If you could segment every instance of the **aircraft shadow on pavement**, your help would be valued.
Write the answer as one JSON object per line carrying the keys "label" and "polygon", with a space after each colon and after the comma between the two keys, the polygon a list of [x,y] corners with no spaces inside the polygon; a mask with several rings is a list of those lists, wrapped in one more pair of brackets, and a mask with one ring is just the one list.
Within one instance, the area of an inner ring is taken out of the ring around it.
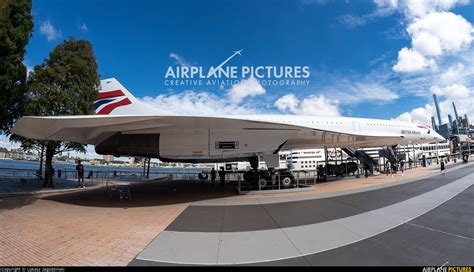
{"label": "aircraft shadow on pavement", "polygon": [[210,182],[202,184],[196,181],[191,181],[168,181],[132,183],[130,186],[131,200],[121,200],[117,197],[109,198],[106,187],[90,190],[71,193],[52,195],[44,197],[42,199],[74,205],[98,207],[125,208],[171,205],[218,198],[233,196],[237,195],[237,189],[236,184],[226,183],[224,188],[219,187],[217,180],[214,188]]}
{"label": "aircraft shadow on pavement", "polygon": [[32,204],[36,202],[36,197],[32,196],[22,196],[20,197],[0,197],[0,212],[8,210],[11,210]]}

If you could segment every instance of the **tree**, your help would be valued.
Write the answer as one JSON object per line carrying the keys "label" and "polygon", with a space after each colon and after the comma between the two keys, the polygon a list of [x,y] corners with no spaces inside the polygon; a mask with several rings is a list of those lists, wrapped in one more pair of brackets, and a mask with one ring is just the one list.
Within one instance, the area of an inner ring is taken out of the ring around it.
{"label": "tree", "polygon": [[26,46],[33,30],[33,20],[31,14],[32,0],[0,0],[0,130],[9,131],[15,119],[19,117],[21,112],[21,108],[26,88],[27,71],[25,66],[22,62],[24,58]]}
{"label": "tree", "polygon": [[[88,41],[69,38],[54,49],[43,63],[34,67],[34,69],[30,74],[27,82],[28,90],[26,94],[24,111],[25,115],[47,116],[68,115],[85,115],[94,113],[93,103],[97,95],[98,89],[100,85],[99,76],[97,72],[98,67],[92,46]],[[28,139],[16,135],[12,138],[20,141],[23,149],[31,149],[35,146],[45,146],[45,174],[43,187],[53,187],[53,176],[52,160],[55,155],[62,152],[75,150],[85,153],[85,149],[83,144],[63,141],[40,141]]]}
{"label": "tree", "polygon": [[43,171],[42,170],[43,164],[44,154],[46,143],[46,141],[36,140],[32,139],[28,139],[15,134],[10,135],[10,141],[17,142],[22,142],[20,147],[24,152],[33,150],[37,152],[38,156],[40,159],[38,172],[38,176],[41,180]]}

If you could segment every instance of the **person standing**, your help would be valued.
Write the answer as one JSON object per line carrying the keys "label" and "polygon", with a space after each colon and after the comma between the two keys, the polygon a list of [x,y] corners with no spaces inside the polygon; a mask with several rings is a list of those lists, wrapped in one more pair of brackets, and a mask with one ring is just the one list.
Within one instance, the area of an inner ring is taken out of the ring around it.
{"label": "person standing", "polygon": [[322,165],[320,165],[322,164],[318,165],[317,170],[317,180],[320,181],[323,179],[323,172],[324,170]]}
{"label": "person standing", "polygon": [[444,160],[441,160],[441,172],[444,172],[445,170],[445,164]]}
{"label": "person standing", "polygon": [[204,173],[203,171],[199,173],[198,177],[200,181],[201,185],[202,184],[206,181],[205,180],[209,179],[208,178],[207,172],[204,177],[203,173]]}
{"label": "person standing", "polygon": [[220,180],[220,187],[224,187],[225,182],[225,178],[226,174],[223,167],[221,167],[218,174],[219,174]]}
{"label": "person standing", "polygon": [[211,175],[212,186],[214,187],[216,178],[216,172],[214,168],[213,167],[210,173]]}
{"label": "person standing", "polygon": [[82,181],[82,187],[86,187],[84,185],[84,167],[81,162],[81,160],[78,160],[78,164],[76,166],[77,175],[78,179],[78,187],[81,187],[81,179]]}

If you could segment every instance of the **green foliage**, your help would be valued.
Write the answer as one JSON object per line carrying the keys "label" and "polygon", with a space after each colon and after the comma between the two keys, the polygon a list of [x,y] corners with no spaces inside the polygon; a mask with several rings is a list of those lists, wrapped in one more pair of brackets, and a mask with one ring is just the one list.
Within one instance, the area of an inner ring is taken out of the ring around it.
{"label": "green foliage", "polygon": [[33,20],[31,14],[32,5],[31,0],[0,0],[0,130],[9,130],[15,120],[20,116],[26,84],[27,71],[22,62],[24,58],[26,46],[33,30]]}
{"label": "green foliage", "polygon": [[[49,55],[49,58],[45,60],[42,64],[35,66],[33,71],[29,75],[27,83],[28,89],[25,100],[24,115],[43,116],[74,115],[86,115],[94,113],[93,103],[97,95],[98,89],[100,85],[99,76],[97,72],[98,68],[91,44],[85,40],[78,40],[71,38],[58,45]],[[44,183],[45,187],[52,187],[52,178],[50,175],[52,171],[52,157],[61,152],[75,150],[85,153],[85,149],[83,144],[59,141],[41,141],[26,139],[17,135],[14,135],[10,138],[21,142],[23,149],[27,150],[41,146],[46,147],[46,169]]]}
{"label": "green foliage", "polygon": [[92,49],[92,45],[86,40],[77,40],[70,38],[59,45],[49,54],[49,58],[40,65],[35,66],[28,80],[28,89],[25,108],[25,113],[29,115],[49,116],[64,115],[94,114],[93,102],[97,96],[97,92],[100,84],[96,59]]}

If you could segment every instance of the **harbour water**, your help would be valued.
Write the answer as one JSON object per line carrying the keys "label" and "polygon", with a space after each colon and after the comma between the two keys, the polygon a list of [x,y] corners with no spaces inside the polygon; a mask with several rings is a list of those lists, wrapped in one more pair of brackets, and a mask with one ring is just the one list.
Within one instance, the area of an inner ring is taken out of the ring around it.
{"label": "harbour water", "polygon": [[[10,160],[6,159],[0,159],[0,177],[5,176],[30,176],[35,171],[39,168],[39,162],[29,161]],[[123,172],[134,173],[139,174],[143,172],[143,167],[130,167],[108,166],[83,165],[86,173],[90,171],[97,172]],[[204,169],[202,168],[173,168],[155,167],[150,168],[150,172],[171,173],[197,173]],[[67,163],[54,162],[53,167],[56,171],[60,170],[65,173],[66,172],[75,172],[76,164]],[[44,172],[44,166],[43,169]]]}

